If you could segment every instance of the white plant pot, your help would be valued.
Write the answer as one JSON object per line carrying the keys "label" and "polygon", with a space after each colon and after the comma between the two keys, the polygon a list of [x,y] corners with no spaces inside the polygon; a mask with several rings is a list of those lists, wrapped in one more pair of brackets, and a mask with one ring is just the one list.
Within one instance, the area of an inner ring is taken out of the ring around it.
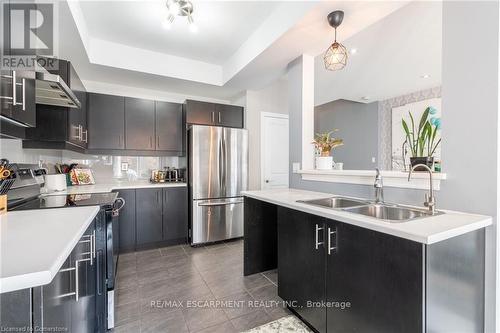
{"label": "white plant pot", "polygon": [[333,167],[333,157],[331,156],[325,157],[319,156],[321,157],[316,157],[316,169],[319,170],[331,170]]}

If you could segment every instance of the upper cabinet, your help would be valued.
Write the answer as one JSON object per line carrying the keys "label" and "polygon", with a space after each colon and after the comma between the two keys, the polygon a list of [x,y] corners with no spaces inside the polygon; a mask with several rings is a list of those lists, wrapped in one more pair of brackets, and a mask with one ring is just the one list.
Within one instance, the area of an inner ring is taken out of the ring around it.
{"label": "upper cabinet", "polygon": [[[24,127],[34,127],[36,123],[35,92],[35,75],[34,71],[11,70],[0,70],[0,115],[8,119],[13,124]],[[12,25],[19,22],[10,22],[12,15],[4,15],[4,11],[10,12],[10,1],[2,2],[2,7],[0,11],[2,19],[7,18],[6,22],[2,23],[4,30],[3,37],[3,41],[0,52],[7,57],[16,55],[11,53],[10,29]]]}
{"label": "upper cabinet", "polygon": [[185,128],[182,104],[173,103],[126,97],[90,93],[88,105],[88,120],[90,129],[88,149],[92,152],[120,153],[148,155],[183,155],[183,141]]}
{"label": "upper cabinet", "polygon": [[88,124],[90,128],[88,149],[108,149],[112,150],[119,149],[125,149],[125,98],[120,96],[116,96],[93,93],[90,93],[88,103]]}
{"label": "upper cabinet", "polygon": [[126,149],[139,150],[155,150],[155,102],[150,100],[125,97],[125,145]]}
{"label": "upper cabinet", "polygon": [[208,125],[240,128],[244,128],[244,108],[237,106],[218,104],[189,100],[187,100],[185,105],[186,109],[186,122],[190,124]]}
{"label": "upper cabinet", "polygon": [[183,137],[185,127],[183,119],[182,104],[156,101],[155,104],[155,114],[156,150],[174,151],[181,152],[183,151]]}
{"label": "upper cabinet", "polygon": [[215,112],[216,120],[218,125],[223,126],[239,128],[244,128],[244,108],[239,106],[230,105],[216,104],[215,107]]}

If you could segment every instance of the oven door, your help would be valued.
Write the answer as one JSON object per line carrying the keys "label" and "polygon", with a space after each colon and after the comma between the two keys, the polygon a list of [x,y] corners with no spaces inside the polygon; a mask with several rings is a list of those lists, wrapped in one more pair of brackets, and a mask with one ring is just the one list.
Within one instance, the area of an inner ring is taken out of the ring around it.
{"label": "oven door", "polygon": [[109,209],[110,210],[106,210],[106,267],[107,289],[110,290],[114,289],[117,266],[118,253],[115,249],[115,242],[117,242],[117,237],[118,233],[116,229],[118,223],[117,218],[113,216],[113,210]]}

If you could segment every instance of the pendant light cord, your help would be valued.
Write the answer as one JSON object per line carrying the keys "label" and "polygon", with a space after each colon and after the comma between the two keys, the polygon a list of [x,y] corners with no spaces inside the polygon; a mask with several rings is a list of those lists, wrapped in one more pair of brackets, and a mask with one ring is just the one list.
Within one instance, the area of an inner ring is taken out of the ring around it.
{"label": "pendant light cord", "polygon": [[334,42],[336,42],[337,30],[337,28],[334,28]]}

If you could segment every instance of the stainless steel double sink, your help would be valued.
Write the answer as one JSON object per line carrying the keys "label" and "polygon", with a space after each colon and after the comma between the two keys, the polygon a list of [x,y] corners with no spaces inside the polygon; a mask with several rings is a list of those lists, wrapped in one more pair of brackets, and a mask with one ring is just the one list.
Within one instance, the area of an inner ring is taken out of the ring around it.
{"label": "stainless steel double sink", "polygon": [[[381,220],[392,223],[400,223],[434,215],[428,211],[398,205],[383,203],[376,203],[365,200],[355,199],[346,197],[336,196],[328,198],[309,200],[299,200],[298,202],[321,207],[341,210],[347,212],[363,215]],[[435,212],[435,215],[442,214],[442,212]]]}

